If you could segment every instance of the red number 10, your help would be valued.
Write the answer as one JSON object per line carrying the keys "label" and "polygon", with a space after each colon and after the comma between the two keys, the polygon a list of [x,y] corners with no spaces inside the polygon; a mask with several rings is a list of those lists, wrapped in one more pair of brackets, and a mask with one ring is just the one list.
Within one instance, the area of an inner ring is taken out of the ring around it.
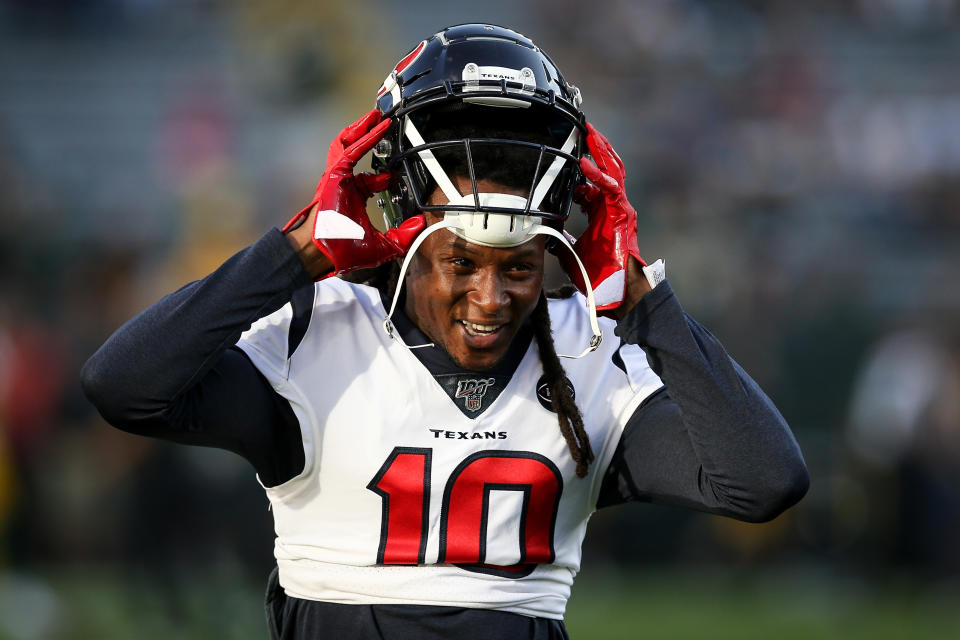
{"label": "red number 10", "polygon": [[[537,564],[552,562],[555,558],[553,538],[562,485],[562,475],[549,458],[530,452],[490,450],[474,453],[463,460],[448,478],[444,491],[441,514],[439,562],[455,563],[466,569],[520,578],[530,573]],[[395,447],[367,487],[382,498],[381,534],[377,560],[379,564],[424,564],[429,517],[432,448]],[[517,491],[523,494],[519,536],[520,562],[509,567],[485,564],[490,491]]]}

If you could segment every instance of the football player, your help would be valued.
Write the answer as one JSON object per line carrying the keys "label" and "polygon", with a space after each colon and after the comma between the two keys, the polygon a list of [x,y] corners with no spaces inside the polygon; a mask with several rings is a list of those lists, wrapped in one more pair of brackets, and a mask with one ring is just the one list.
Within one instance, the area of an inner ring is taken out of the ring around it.
{"label": "football player", "polygon": [[[639,250],[636,213],[626,197],[624,165],[607,139],[584,119],[580,93],[533,42],[515,31],[493,25],[469,24],[446,28],[421,42],[393,68],[376,95],[376,107],[336,136],[313,200],[281,230],[273,229],[206,277],[172,293],[120,328],[83,368],[83,388],[109,422],[130,432],[235,451],[250,462],[272,505],[277,566],[266,605],[274,638],[567,638],[563,618],[589,517],[596,509],[633,501],[680,505],[749,521],[768,521],[801,498],[809,481],[796,441],[775,406],[710,333],[683,312],[665,277],[663,262],[646,263]],[[544,267],[554,254],[576,287],[554,298],[543,292]],[[575,242],[562,229],[572,208],[587,215],[587,229]],[[383,232],[370,222],[365,204],[376,193],[385,218]],[[355,164],[372,151],[374,173],[355,173]]]}

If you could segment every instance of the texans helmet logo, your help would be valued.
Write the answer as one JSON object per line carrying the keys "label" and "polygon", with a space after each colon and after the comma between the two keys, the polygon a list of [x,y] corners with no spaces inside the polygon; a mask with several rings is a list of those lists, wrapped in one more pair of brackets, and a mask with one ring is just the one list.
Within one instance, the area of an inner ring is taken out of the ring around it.
{"label": "texans helmet logo", "polygon": [[377,93],[377,100],[396,85],[396,78],[412,63],[418,58],[425,48],[427,41],[425,40],[420,42],[414,49],[398,62],[390,74],[381,86]]}

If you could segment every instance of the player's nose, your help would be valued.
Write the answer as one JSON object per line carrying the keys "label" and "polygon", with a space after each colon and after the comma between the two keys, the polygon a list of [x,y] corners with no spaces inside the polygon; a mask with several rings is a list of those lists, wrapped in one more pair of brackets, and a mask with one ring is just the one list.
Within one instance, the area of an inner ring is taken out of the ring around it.
{"label": "player's nose", "polygon": [[485,271],[478,274],[475,280],[473,289],[468,297],[471,303],[478,307],[488,316],[495,316],[511,302],[501,276]]}

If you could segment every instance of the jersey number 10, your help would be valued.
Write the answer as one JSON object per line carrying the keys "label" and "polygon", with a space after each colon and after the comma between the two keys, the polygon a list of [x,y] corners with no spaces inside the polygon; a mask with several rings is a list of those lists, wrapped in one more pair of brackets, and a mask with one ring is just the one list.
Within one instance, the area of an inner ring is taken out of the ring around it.
{"label": "jersey number 10", "polygon": [[[552,461],[539,454],[523,451],[488,450],[475,453],[464,459],[453,471],[445,484],[440,517],[439,563],[453,563],[465,569],[516,578],[528,575],[538,564],[554,562],[555,556],[553,540],[558,508],[562,490],[562,476]],[[367,488],[382,498],[381,534],[377,560],[378,564],[424,564],[429,523],[432,448],[395,447]],[[517,564],[506,566],[486,564],[487,527],[491,491],[516,491],[522,494],[522,510],[518,515],[520,560]]]}

